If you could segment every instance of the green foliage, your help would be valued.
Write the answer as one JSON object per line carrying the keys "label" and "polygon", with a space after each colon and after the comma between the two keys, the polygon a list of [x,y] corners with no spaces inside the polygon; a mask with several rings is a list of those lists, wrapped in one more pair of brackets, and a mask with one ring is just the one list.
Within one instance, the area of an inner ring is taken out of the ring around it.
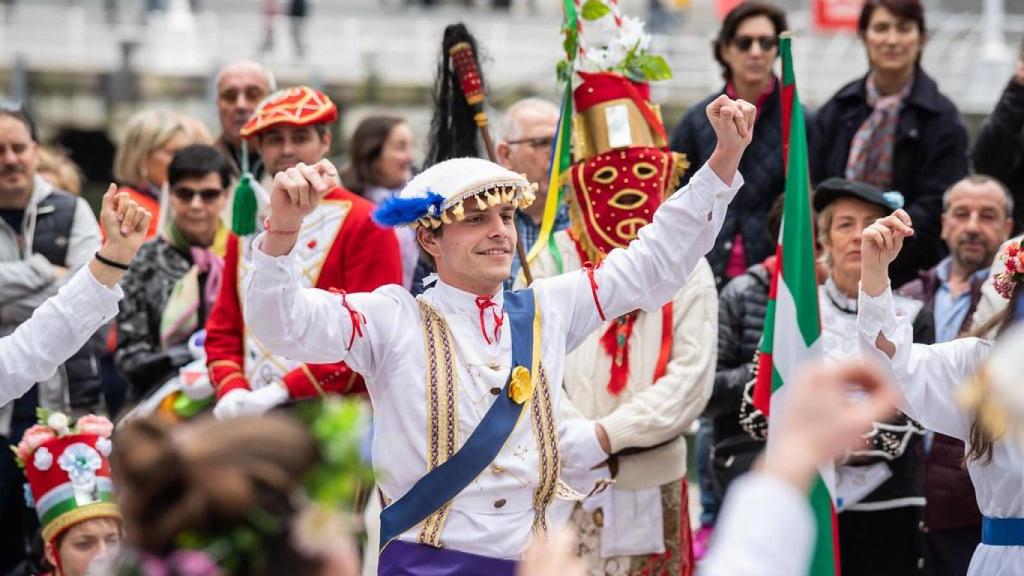
{"label": "green foliage", "polygon": [[582,11],[581,14],[584,20],[593,21],[602,18],[610,12],[610,8],[600,0],[587,0],[582,7]]}
{"label": "green foliage", "polygon": [[265,551],[262,543],[267,536],[282,533],[286,527],[282,522],[269,513],[261,509],[256,509],[250,515],[246,522],[228,532],[213,535],[184,532],[178,535],[175,544],[178,549],[193,550],[201,550],[227,574],[237,574],[244,566],[251,570],[260,570],[265,563]]}
{"label": "green foliage", "polygon": [[364,459],[363,449],[369,423],[364,408],[358,400],[331,396],[299,412],[299,416],[310,425],[312,434],[321,446],[322,462],[308,474],[304,482],[305,490],[309,497],[329,508],[354,509],[361,495],[374,484],[373,470]]}
{"label": "green foliage", "polygon": [[[651,54],[639,49],[639,41],[629,51],[621,63],[607,71],[619,73],[635,82],[645,82],[667,80],[673,76],[667,61],[661,56]],[[571,17],[562,25],[563,47],[567,57],[557,64],[556,72],[559,84],[571,80],[574,62],[579,48],[579,33],[575,25],[575,18]],[[582,7],[581,16],[584,20],[591,21],[597,20],[610,14],[611,10],[602,0],[587,0]]]}
{"label": "green foliage", "polygon": [[643,54],[638,57],[639,62],[639,66],[643,73],[643,77],[649,81],[669,80],[672,76],[672,72],[666,60],[660,55]]}
{"label": "green foliage", "polygon": [[20,458],[19,453],[17,449],[17,446],[11,445],[9,448],[13,454],[15,462],[18,467],[23,470],[25,469],[25,464]]}
{"label": "green foliage", "polygon": [[563,60],[558,62],[556,69],[558,84],[562,85],[566,83],[566,81],[571,80],[572,69],[571,64],[567,61]]}

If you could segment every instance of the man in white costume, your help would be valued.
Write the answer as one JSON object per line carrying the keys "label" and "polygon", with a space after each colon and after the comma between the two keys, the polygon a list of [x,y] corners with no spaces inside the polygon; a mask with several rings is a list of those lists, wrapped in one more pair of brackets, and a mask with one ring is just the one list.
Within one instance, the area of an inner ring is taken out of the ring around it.
{"label": "man in white costume", "polygon": [[721,96],[706,109],[718,139],[717,149],[688,185],[667,199],[630,247],[612,251],[598,268],[589,268],[538,281],[527,291],[501,292],[502,281],[508,278],[516,239],[513,212],[534,200],[530,184],[521,176],[484,160],[462,158],[439,163],[416,177],[397,197],[379,207],[376,218],[382,224],[415,226],[420,247],[437,263],[438,282],[417,300],[399,286],[385,286],[369,293],[347,295],[301,288],[291,252],[303,220],[326,191],[337,184],[337,174],[330,162],[297,166],[275,176],[266,231],[254,241],[253,268],[243,287],[247,325],[274,352],[305,362],[345,362],[365,378],[375,408],[373,452],[383,510],[379,574],[423,574],[438,566],[449,566],[448,574],[510,574],[533,533],[564,522],[563,507],[548,509],[555,497],[578,498],[607,472],[603,466],[610,448],[607,435],[598,423],[584,419],[556,421],[566,355],[602,324],[601,315],[616,317],[636,309],[657,310],[679,290],[700,258],[711,248],[729,203],[743,182],[736,168],[752,134],[755,106]]}

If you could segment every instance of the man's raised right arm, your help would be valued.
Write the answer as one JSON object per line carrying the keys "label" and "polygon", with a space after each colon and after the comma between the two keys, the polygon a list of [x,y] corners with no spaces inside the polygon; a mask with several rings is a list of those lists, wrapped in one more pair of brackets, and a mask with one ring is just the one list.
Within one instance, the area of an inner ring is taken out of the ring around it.
{"label": "man's raised right arm", "polygon": [[[373,342],[379,320],[386,315],[380,312],[383,298],[374,293],[342,294],[302,286],[295,265],[293,252],[275,257],[262,252],[261,245],[269,234],[263,234],[255,240],[252,265],[243,285],[245,323],[255,336],[274,353],[302,362],[319,364],[345,361],[357,372],[364,374],[373,370]],[[391,303],[393,310],[398,303]]]}

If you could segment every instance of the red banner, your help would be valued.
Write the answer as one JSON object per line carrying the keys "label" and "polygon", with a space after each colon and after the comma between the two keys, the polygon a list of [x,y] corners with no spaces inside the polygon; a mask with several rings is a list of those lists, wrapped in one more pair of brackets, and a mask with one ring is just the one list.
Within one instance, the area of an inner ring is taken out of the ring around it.
{"label": "red banner", "polygon": [[715,8],[716,14],[719,20],[724,20],[725,16],[734,8],[742,2],[742,0],[715,0]]}
{"label": "red banner", "polygon": [[814,26],[820,30],[855,30],[865,0],[814,0],[813,5]]}

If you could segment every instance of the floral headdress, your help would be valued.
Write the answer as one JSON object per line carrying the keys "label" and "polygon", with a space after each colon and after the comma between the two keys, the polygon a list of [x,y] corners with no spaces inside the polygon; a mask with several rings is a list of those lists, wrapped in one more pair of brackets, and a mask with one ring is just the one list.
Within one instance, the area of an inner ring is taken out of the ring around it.
{"label": "floral headdress", "polygon": [[1019,285],[1024,279],[1024,239],[1015,239],[1007,243],[1001,255],[1003,262],[1003,270],[993,276],[993,285],[997,292],[1005,298],[1010,300]]}
{"label": "floral headdress", "polygon": [[359,505],[374,483],[373,471],[369,463],[369,414],[363,403],[353,398],[328,397],[321,401],[296,405],[294,414],[307,425],[320,448],[321,461],[306,474],[299,489],[290,497],[298,510],[289,524],[266,510],[258,509],[231,531],[213,534],[185,532],[178,535],[174,551],[161,558],[149,553],[130,560],[117,574],[123,576],[225,576],[238,573],[244,565],[263,565],[265,558],[265,539],[289,533],[292,546],[303,555],[314,558],[339,547],[344,535],[354,533],[359,527]]}
{"label": "floral headdress", "polygon": [[566,49],[574,60],[570,63],[568,59],[559,64],[558,73],[563,80],[570,73],[570,69],[591,73],[610,72],[620,74],[635,82],[657,81],[671,78],[672,72],[664,58],[649,52],[652,37],[645,32],[643,22],[637,18],[621,14],[617,0],[586,0],[580,8],[575,27],[564,29]]}
{"label": "floral headdress", "polygon": [[114,426],[107,418],[91,414],[80,417],[73,425],[65,414],[41,409],[37,413],[40,422],[27,430],[14,450],[18,464],[23,467],[27,478],[26,499],[31,507],[35,507],[40,521],[44,541],[51,542],[66,529],[83,521],[101,517],[121,519],[120,511],[115,503],[108,459],[112,447],[110,439]]}

